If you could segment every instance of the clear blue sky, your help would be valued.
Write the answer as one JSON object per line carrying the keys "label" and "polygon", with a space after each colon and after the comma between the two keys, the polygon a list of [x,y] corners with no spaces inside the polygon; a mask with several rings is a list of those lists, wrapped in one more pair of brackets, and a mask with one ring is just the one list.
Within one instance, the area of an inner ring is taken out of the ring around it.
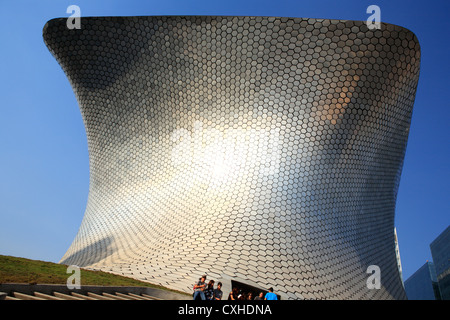
{"label": "clear blue sky", "polygon": [[175,1],[171,0],[145,1],[107,1],[1,0],[0,7],[0,254],[58,262],[74,239],[83,217],[89,191],[89,168],[86,136],[77,102],[67,79],[59,66],[47,49],[42,38],[42,28],[49,19],[69,16],[65,10],[73,3],[80,7],[82,16],[183,15],[254,15],[359,20],[367,20],[366,8],[373,3],[381,7],[381,21],[406,27],[416,34],[420,42],[422,53],[421,72],[406,155],[397,202],[396,223],[405,280],[431,257],[429,245],[450,223],[449,187],[450,87],[450,40],[450,0],[334,1],[233,0],[221,1]]}

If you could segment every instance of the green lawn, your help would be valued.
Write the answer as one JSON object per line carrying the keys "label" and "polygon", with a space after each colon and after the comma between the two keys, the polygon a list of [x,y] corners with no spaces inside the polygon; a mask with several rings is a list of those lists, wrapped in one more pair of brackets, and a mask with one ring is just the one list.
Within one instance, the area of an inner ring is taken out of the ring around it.
{"label": "green lawn", "polygon": [[[68,278],[71,274],[66,273],[68,265],[59,264],[36,260],[0,255],[0,283],[16,283],[39,284],[66,284]],[[179,292],[175,290],[172,290],[145,282],[143,282],[130,278],[112,274],[106,272],[81,269],[81,285],[121,286],[130,286],[149,287],[162,289]]]}

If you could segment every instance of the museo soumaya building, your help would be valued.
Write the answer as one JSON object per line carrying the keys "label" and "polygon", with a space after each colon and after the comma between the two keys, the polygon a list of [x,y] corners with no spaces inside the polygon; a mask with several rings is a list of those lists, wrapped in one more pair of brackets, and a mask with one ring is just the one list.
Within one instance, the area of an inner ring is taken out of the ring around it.
{"label": "museo soumaya building", "polygon": [[[224,293],[240,283],[265,290],[270,287],[284,299],[406,299],[397,265],[394,234],[395,204],[407,142],[420,66],[420,47],[415,34],[399,26],[382,23],[380,29],[369,29],[365,22],[337,20],[269,17],[150,16],[146,17],[82,17],[80,29],[68,28],[67,19],[52,19],[44,26],[43,35],[45,43],[64,71],[77,98],[87,133],[90,170],[90,189],[85,213],[77,235],[60,262],[120,274],[190,293],[194,284],[202,274],[223,284]],[[380,287],[368,286],[369,266],[376,266],[380,272]]]}

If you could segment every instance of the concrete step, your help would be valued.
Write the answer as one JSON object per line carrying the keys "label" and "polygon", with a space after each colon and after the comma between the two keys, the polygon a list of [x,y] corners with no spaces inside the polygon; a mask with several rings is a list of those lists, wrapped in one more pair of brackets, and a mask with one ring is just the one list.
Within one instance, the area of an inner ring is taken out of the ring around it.
{"label": "concrete step", "polygon": [[129,299],[134,300],[145,300],[145,299],[141,297],[136,295],[132,295],[131,293],[126,294],[118,292],[116,292],[115,295]]}
{"label": "concrete step", "polygon": [[142,300],[155,300],[153,299],[148,297],[142,296],[144,295],[139,295],[132,293],[128,293],[130,296],[138,298]]}
{"label": "concrete step", "polygon": [[46,299],[35,296],[30,295],[17,292],[13,292],[13,296],[16,298],[23,300],[48,300]]}
{"label": "concrete step", "polygon": [[156,297],[148,295],[143,293],[142,296],[152,300],[163,300],[163,299]]}
{"label": "concrete step", "polygon": [[102,295],[104,295],[106,297],[111,298],[115,300],[132,300],[132,299],[125,297],[112,294],[103,292]]}
{"label": "concrete step", "polygon": [[90,297],[92,297],[98,300],[115,300],[117,299],[107,297],[105,296],[96,294],[91,292],[87,292],[87,295]]}
{"label": "concrete step", "polygon": [[64,294],[59,292],[53,292],[54,296],[61,298],[64,300],[86,300],[88,299],[73,296]]}
{"label": "concrete step", "polygon": [[45,294],[43,293],[38,292],[34,292],[34,295],[37,297],[42,298],[48,300],[65,300],[59,297],[54,296]]}
{"label": "concrete step", "polygon": [[76,297],[81,298],[85,300],[100,300],[93,297],[84,295],[78,293],[72,292],[71,294]]}

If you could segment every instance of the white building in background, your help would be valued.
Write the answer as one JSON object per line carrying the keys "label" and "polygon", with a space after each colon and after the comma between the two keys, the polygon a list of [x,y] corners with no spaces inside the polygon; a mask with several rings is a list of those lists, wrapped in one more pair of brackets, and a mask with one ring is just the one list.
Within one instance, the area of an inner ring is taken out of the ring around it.
{"label": "white building in background", "polygon": [[404,285],[404,283],[402,273],[402,268],[400,254],[398,241],[397,232],[396,228],[394,228],[395,244],[395,250],[397,259],[397,263],[400,277],[402,282],[403,287]]}

